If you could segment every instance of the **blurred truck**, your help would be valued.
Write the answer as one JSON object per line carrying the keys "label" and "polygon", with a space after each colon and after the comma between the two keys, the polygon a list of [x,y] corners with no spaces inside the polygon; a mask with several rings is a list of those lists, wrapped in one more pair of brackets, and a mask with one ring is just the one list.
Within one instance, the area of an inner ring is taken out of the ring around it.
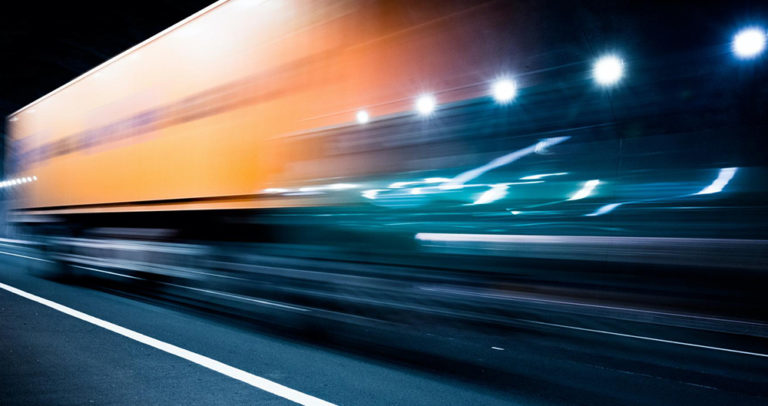
{"label": "blurred truck", "polygon": [[[760,96],[749,83],[718,80],[723,70],[709,58],[696,64],[700,76],[692,77],[689,66],[665,59],[646,64],[612,92],[593,84],[588,74],[593,53],[552,41],[553,32],[515,2],[341,0],[222,0],[100,65],[8,117],[8,163],[11,176],[0,184],[10,195],[10,220],[18,232],[41,243],[52,260],[71,270],[100,270],[213,292],[223,291],[332,309],[337,298],[357,296],[357,306],[436,294],[433,283],[449,281],[496,288],[523,281],[558,280],[560,274],[542,273],[541,268],[578,263],[582,287],[618,289],[602,275],[587,275],[596,263],[761,270],[766,266],[765,239],[768,235],[765,140],[765,115],[750,116],[700,103],[704,100],[743,100],[743,106],[758,112]],[[693,88],[696,101],[678,99]],[[401,284],[418,276],[426,285]],[[438,295],[435,301],[463,302]],[[380,279],[354,279],[361,273]],[[725,82],[735,90],[721,91]]]}

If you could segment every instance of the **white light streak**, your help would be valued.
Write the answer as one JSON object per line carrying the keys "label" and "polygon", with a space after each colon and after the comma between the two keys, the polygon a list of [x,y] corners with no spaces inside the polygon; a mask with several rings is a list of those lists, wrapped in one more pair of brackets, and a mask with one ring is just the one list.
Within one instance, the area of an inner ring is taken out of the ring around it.
{"label": "white light streak", "polygon": [[541,174],[526,176],[519,179],[521,180],[537,180],[545,177],[558,176],[566,175],[569,173],[567,172],[562,172],[558,173],[553,173]]}
{"label": "white light streak", "polygon": [[369,199],[373,200],[377,198],[378,193],[382,191],[386,191],[386,189],[369,189],[371,190],[366,190],[361,192],[361,195],[366,198]]}
{"label": "white light streak", "polygon": [[298,192],[302,193],[309,192],[334,191],[338,191],[352,189],[361,187],[357,184],[339,183],[336,184],[311,186],[301,187],[297,189],[283,188],[269,188],[262,190],[262,193],[271,194],[283,194],[291,192]]}
{"label": "white light streak", "polygon": [[591,213],[584,215],[587,216],[598,216],[609,213],[618,207],[622,205],[622,203],[614,203],[606,205],[605,205],[599,208],[595,211]]}
{"label": "white light streak", "polygon": [[338,184],[324,185],[312,186],[302,187],[297,190],[300,192],[311,192],[331,190],[336,191],[352,189],[360,187],[359,185],[354,184],[340,183],[336,183]]}
{"label": "white light streak", "polygon": [[461,188],[467,182],[478,177],[491,170],[508,164],[533,153],[542,148],[546,148],[564,141],[570,138],[569,136],[560,136],[546,139],[528,147],[515,151],[495,159],[484,165],[462,173],[438,186],[440,189],[447,190]]}
{"label": "white light streak", "polygon": [[342,183],[338,183],[336,184],[332,184],[328,187],[332,190],[345,190],[357,188],[360,186],[355,184]]}
{"label": "white light streak", "polygon": [[436,177],[429,177],[431,178],[426,178],[424,179],[424,183],[440,183],[445,182],[450,180],[450,178]]}
{"label": "white light streak", "polygon": [[396,189],[398,188],[402,188],[408,185],[421,183],[422,182],[414,181],[400,181],[398,182],[394,182],[387,187]]}
{"label": "white light streak", "polygon": [[263,190],[263,193],[272,194],[276,194],[290,192],[291,190],[292,189],[278,188],[268,188]]}
{"label": "white light streak", "polygon": [[584,183],[581,189],[572,195],[568,200],[570,201],[583,199],[591,195],[596,186],[601,182],[596,179],[594,180],[590,180]]}
{"label": "white light streak", "polygon": [[472,203],[474,205],[487,204],[501,199],[507,195],[508,188],[509,188],[507,184],[497,184],[492,186],[489,190],[485,192],[477,199]]}
{"label": "white light streak", "polygon": [[409,185],[421,184],[428,183],[426,184],[435,183],[440,183],[445,182],[450,180],[449,178],[435,177],[425,178],[423,181],[400,181],[392,183],[387,187],[396,189],[405,187]]}
{"label": "white light streak", "polygon": [[712,194],[721,192],[734,176],[738,169],[736,166],[731,168],[724,168],[720,169],[718,176],[713,182],[713,183],[693,195],[699,195]]}

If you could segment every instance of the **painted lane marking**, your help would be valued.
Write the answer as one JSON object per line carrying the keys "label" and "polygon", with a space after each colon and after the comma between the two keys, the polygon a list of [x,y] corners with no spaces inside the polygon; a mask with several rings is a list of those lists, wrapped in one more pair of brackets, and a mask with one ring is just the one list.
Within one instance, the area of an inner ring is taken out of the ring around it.
{"label": "painted lane marking", "polygon": [[50,262],[48,263],[54,262],[49,260],[34,257],[17,254],[3,251],[0,251],[0,255],[1,254],[18,257],[35,260],[45,262]]}
{"label": "painted lane marking", "polygon": [[549,304],[564,305],[578,307],[583,307],[622,311],[630,313],[634,313],[647,314],[651,316],[669,316],[683,318],[689,318],[708,321],[723,322],[749,326],[756,328],[763,328],[768,327],[768,324],[749,321],[743,321],[719,317],[715,317],[655,310],[637,309],[627,307],[604,305],[563,300],[552,299],[508,293],[486,293],[479,289],[454,288],[452,287],[445,288],[440,286],[435,287],[427,286],[423,286],[418,289],[430,291],[455,294],[513,301]]}
{"label": "painted lane marking", "polygon": [[519,321],[534,324],[560,328],[582,331],[609,335],[643,340],[684,346],[719,351],[768,358],[768,354],[764,353],[760,353],[738,350],[685,342],[628,334],[594,329],[544,322],[523,319],[519,319]]}
{"label": "painted lane marking", "polygon": [[170,283],[163,283],[164,285],[196,291],[240,300],[247,301],[270,306],[305,312],[310,310],[298,307],[256,298],[232,294],[205,289],[197,288],[181,285]]}
{"label": "painted lane marking", "polygon": [[78,265],[73,265],[71,266],[91,271],[96,272],[113,275],[126,278],[138,280],[143,280],[143,278],[123,274],[114,272],[107,271],[89,267]]}
{"label": "painted lane marking", "polygon": [[51,308],[58,311],[147,345],[176,356],[237,380],[296,403],[304,405],[320,405],[329,406],[333,404],[258,376],[207,357],[145,335],[115,324],[95,317],[5,284],[0,283],[0,288],[7,291]]}

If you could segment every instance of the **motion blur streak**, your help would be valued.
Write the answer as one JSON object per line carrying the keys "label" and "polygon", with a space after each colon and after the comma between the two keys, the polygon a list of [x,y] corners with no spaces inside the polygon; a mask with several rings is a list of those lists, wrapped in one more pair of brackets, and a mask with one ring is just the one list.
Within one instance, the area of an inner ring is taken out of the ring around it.
{"label": "motion blur streak", "polygon": [[483,193],[473,204],[485,204],[493,202],[502,198],[507,194],[508,186],[507,184],[500,184],[498,185],[493,185],[490,190]]}
{"label": "motion blur streak", "polygon": [[615,209],[623,204],[624,203],[613,203],[601,207],[595,211],[591,213],[584,215],[590,217],[594,216],[598,216],[609,213]]}
{"label": "motion blur streak", "polygon": [[415,239],[442,252],[481,252],[487,255],[577,260],[591,260],[705,266],[703,267],[728,267],[758,269],[768,266],[768,240],[718,239],[654,237],[628,237],[576,235],[517,235],[483,234],[416,233]]}
{"label": "motion blur streak", "polygon": [[545,177],[558,176],[566,175],[569,173],[565,172],[558,172],[560,173],[539,174],[535,175],[531,175],[520,178],[522,180],[537,180]]}
{"label": "motion blur streak", "polygon": [[57,303],[5,284],[0,282],[0,288],[68,315],[118,334],[154,348],[179,357],[247,384],[302,405],[332,406],[333,404],[292,389],[207,357],[145,335]]}
{"label": "motion blur streak", "polygon": [[[452,241],[475,242],[525,243],[531,243],[535,244],[550,243],[583,243],[606,242],[613,240],[622,241],[627,244],[645,242],[663,241],[676,242],[683,242],[687,240],[683,239],[623,237],[616,238],[612,237],[580,236],[548,235],[507,235],[485,234],[451,234],[429,233],[419,233],[414,237],[418,240],[429,241]],[[697,239],[696,242],[702,242],[702,240]]]}
{"label": "motion blur streak", "polygon": [[618,336],[642,340],[652,341],[684,346],[733,353],[744,355],[768,358],[768,354],[730,349],[726,348],[703,345],[692,343],[661,339],[649,337],[627,334],[613,332],[601,330],[550,323],[531,320],[528,320],[527,322],[561,328],[578,330],[601,334],[613,335]]}
{"label": "motion blur streak", "polygon": [[727,185],[737,172],[738,168],[722,168],[719,172],[718,176],[713,182],[713,183],[695,194],[696,195],[700,195],[717,193],[721,192],[726,185]]}
{"label": "motion blur streak", "polygon": [[582,188],[571,196],[568,200],[578,200],[583,199],[591,195],[596,186],[601,182],[598,180],[591,180],[586,182],[585,182]]}
{"label": "motion blur streak", "polygon": [[470,170],[460,174],[448,181],[439,185],[439,189],[452,189],[459,188],[467,182],[480,176],[491,170],[507,165],[521,158],[534,153],[540,153],[548,147],[558,144],[571,138],[567,136],[555,137],[542,140],[533,145],[510,153],[495,159],[482,166]]}
{"label": "motion blur streak", "polygon": [[40,258],[23,255],[18,254],[9,252],[0,251],[0,254],[5,255],[13,256],[28,259],[44,262],[52,262],[52,261]]}
{"label": "motion blur streak", "polygon": [[[467,377],[506,392],[530,392],[541,402],[591,404],[732,404],[726,397],[751,396],[765,404],[768,378],[764,368],[742,364],[738,351],[763,355],[768,332],[764,286],[768,286],[768,72],[760,33],[722,25],[754,15],[750,28],[765,27],[760,15],[726,2],[690,5],[582,0],[575,2],[428,0],[222,0],[13,113],[7,120],[6,173],[0,179],[8,222],[2,225],[0,281],[159,338],[168,337],[78,303],[78,299],[130,303],[131,313],[147,303],[264,334],[284,342],[299,341],[439,372],[444,388]],[[360,386],[393,392],[385,400],[348,397],[334,383],[305,387],[312,394],[344,404],[425,404],[390,388],[416,385],[359,380]],[[262,355],[242,333],[226,347],[191,347],[223,362],[245,348],[256,359]],[[265,371],[235,361],[238,367],[298,388],[291,379],[319,382],[265,365]],[[332,362],[320,375],[359,379],[363,368],[337,373]],[[313,356],[294,356],[298,369],[320,369]],[[489,404],[484,402],[433,396],[432,404]],[[669,397],[649,399],[649,387]],[[59,291],[73,295],[75,302],[60,300]],[[735,350],[711,355],[710,347]],[[165,325],[165,311],[151,323]],[[212,374],[233,386],[241,383]],[[696,343],[685,348],[668,343]]]}

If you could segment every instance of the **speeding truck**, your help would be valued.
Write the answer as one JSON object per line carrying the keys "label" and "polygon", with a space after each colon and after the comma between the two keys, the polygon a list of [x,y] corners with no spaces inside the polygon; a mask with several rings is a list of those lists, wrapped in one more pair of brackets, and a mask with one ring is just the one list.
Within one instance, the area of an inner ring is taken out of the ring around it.
{"label": "speeding truck", "polygon": [[[737,126],[722,114],[704,114],[697,103],[676,103],[661,113],[648,106],[666,106],[670,97],[687,89],[688,65],[654,70],[666,76],[636,75],[610,91],[594,84],[590,77],[591,52],[548,52],[558,47],[512,2],[341,0],[232,0],[217,2],[118,55],[8,116],[7,179],[0,183],[9,199],[8,219],[16,235],[38,242],[48,258],[66,272],[105,271],[133,278],[158,280],[169,284],[221,289],[291,301],[297,279],[327,296],[327,285],[349,286],[348,263],[368,263],[368,275],[391,277],[408,273],[374,266],[419,266],[424,278],[438,278],[435,270],[507,272],[510,265],[501,258],[522,258],[536,263],[564,261],[666,264],[761,269],[766,265],[764,245],[737,241],[767,237],[764,143],[751,135],[765,126],[761,120]],[[317,280],[297,272],[310,260],[334,261]],[[381,299],[382,285],[360,284],[350,290]],[[394,284],[391,292],[403,299],[414,286]],[[241,282],[256,274],[257,285]],[[701,64],[699,70],[715,69],[714,64]]]}

